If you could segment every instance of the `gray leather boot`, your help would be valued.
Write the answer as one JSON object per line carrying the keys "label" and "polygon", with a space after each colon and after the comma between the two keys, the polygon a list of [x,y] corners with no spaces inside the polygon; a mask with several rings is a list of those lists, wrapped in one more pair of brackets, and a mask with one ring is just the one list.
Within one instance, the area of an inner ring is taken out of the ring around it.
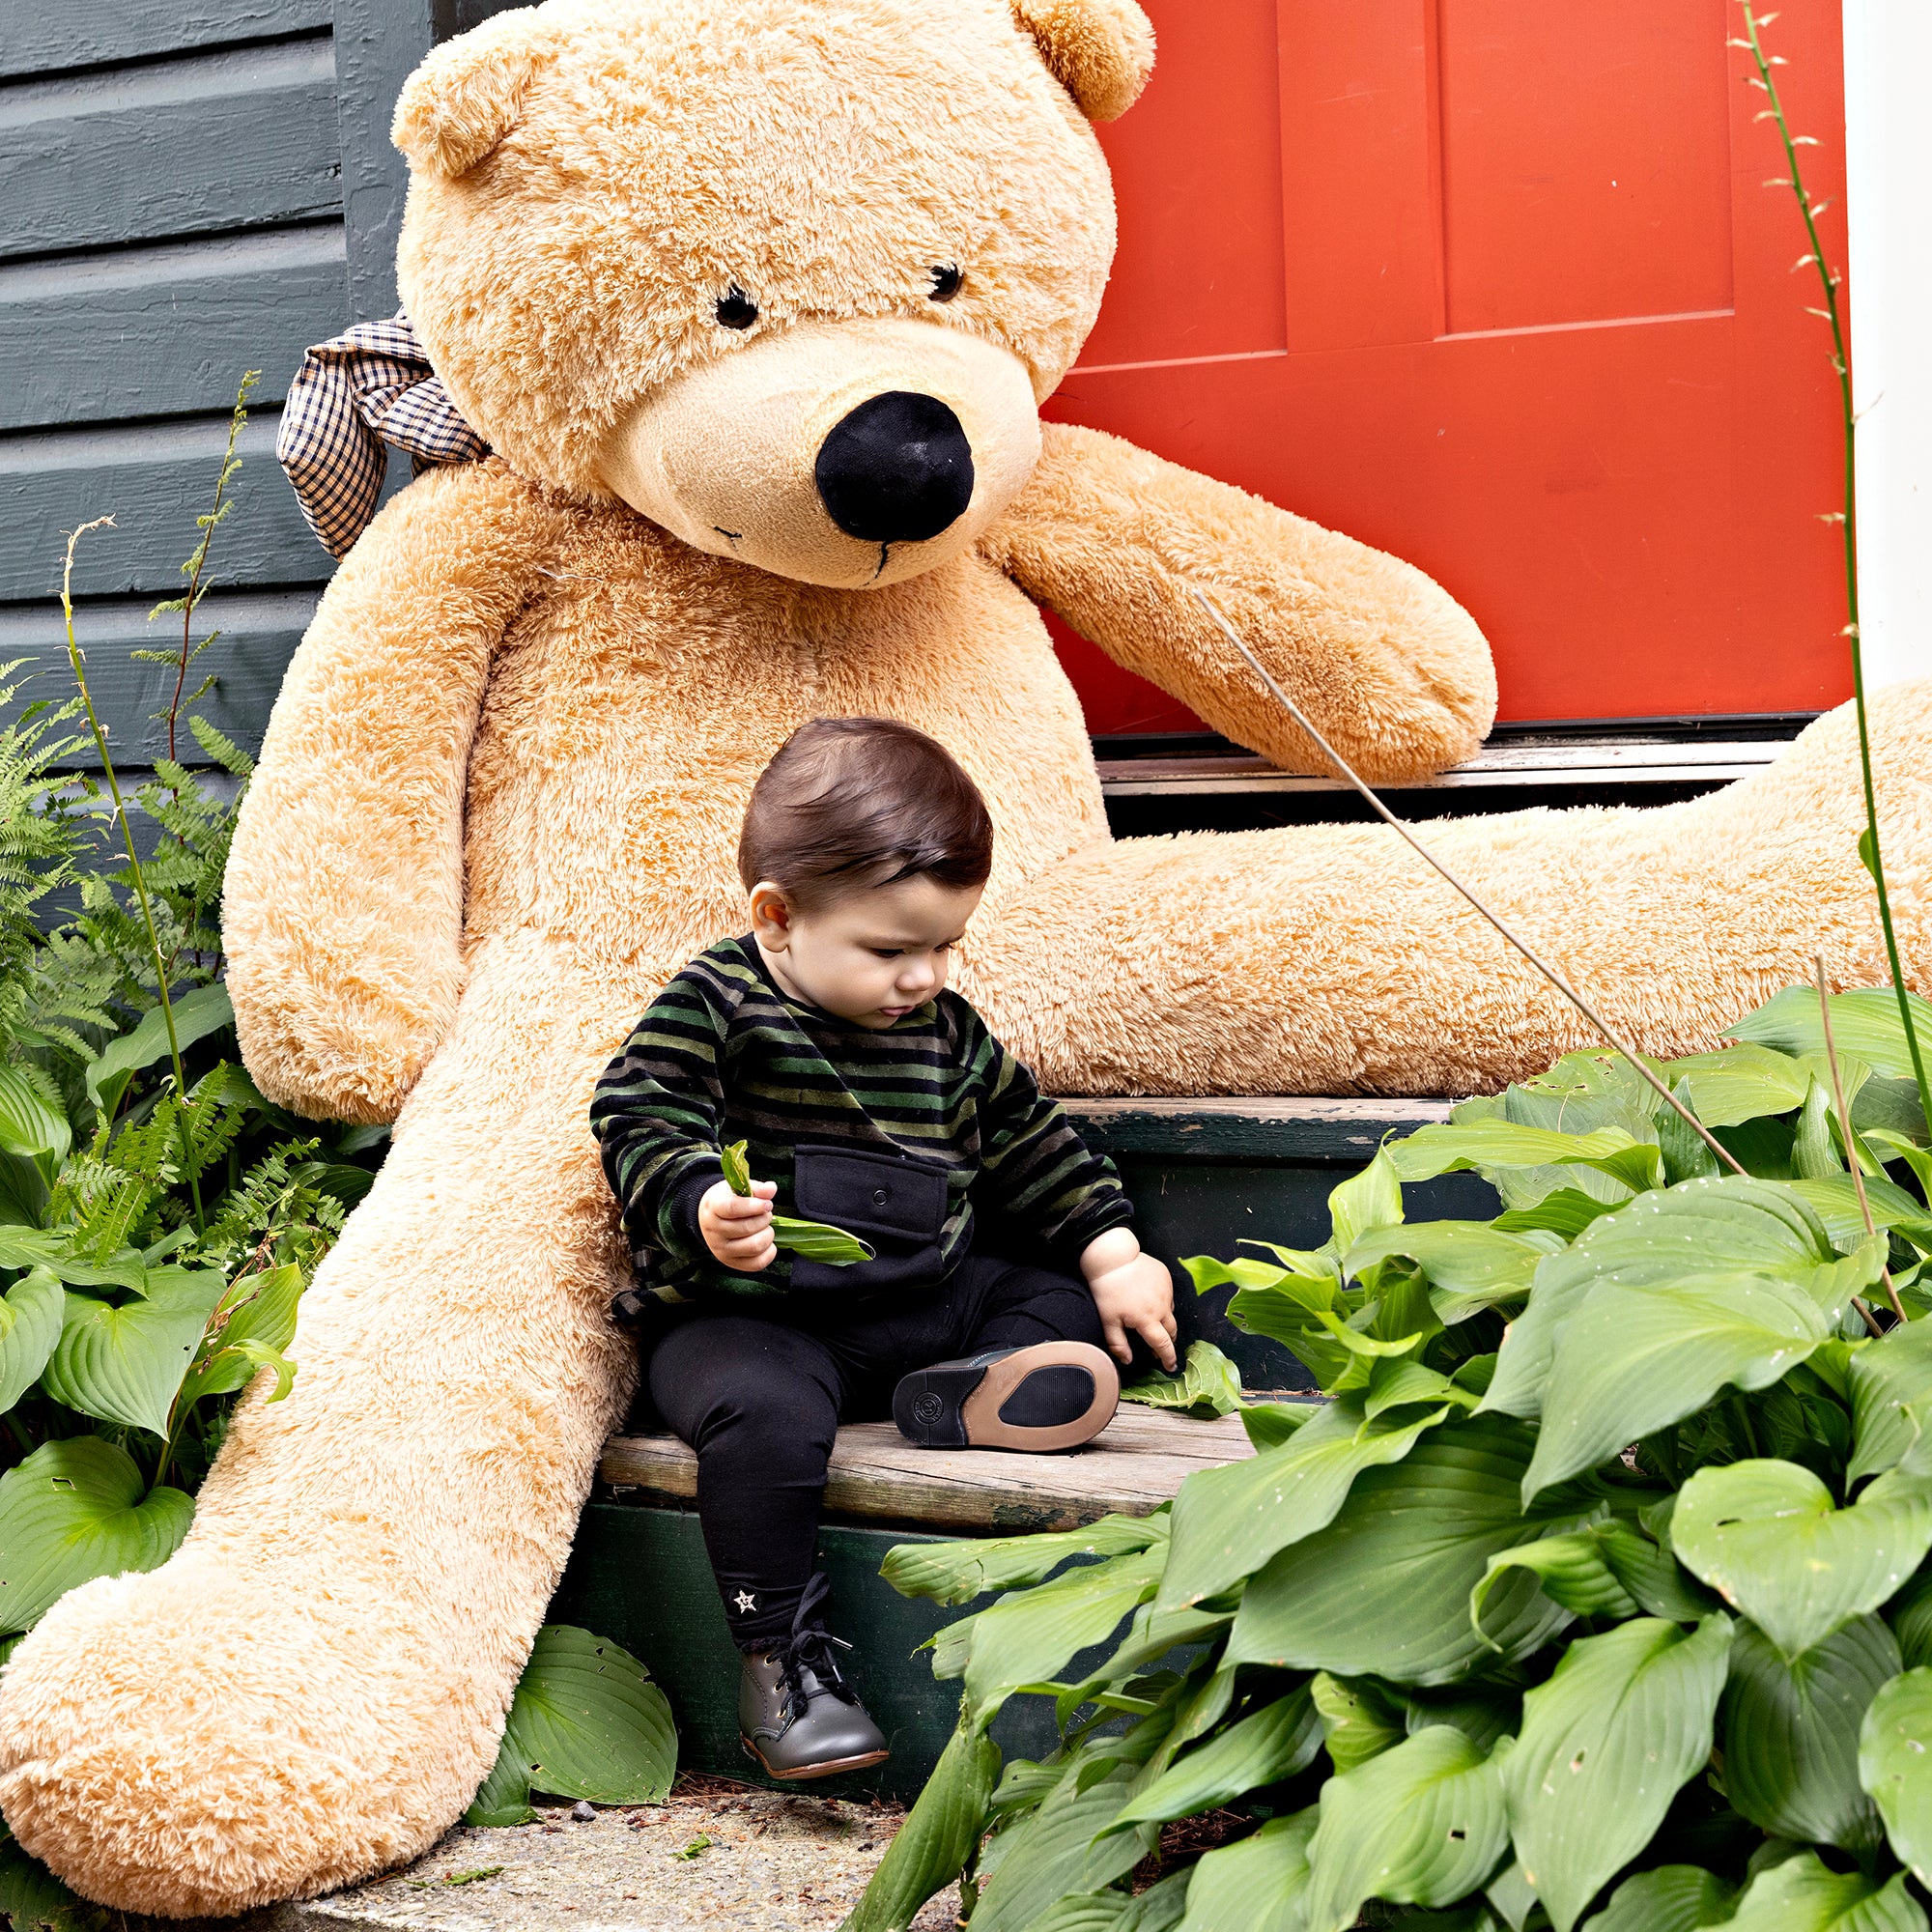
{"label": "gray leather boot", "polygon": [[739,1694],[741,1744],[770,1776],[795,1782],[877,1765],[889,1756],[886,1741],[839,1669],[837,1653],[852,1646],[827,1634],[819,1620],[829,1585],[823,1575],[814,1575],[802,1599],[790,1635],[782,1641],[744,1654]]}

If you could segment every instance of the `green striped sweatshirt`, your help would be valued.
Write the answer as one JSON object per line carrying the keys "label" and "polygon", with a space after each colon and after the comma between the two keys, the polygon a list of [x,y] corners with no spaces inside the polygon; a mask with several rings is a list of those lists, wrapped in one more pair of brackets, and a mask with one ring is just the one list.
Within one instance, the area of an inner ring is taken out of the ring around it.
{"label": "green striped sweatshirt", "polygon": [[[965,1258],[974,1240],[976,1208],[991,1210],[1043,1245],[1042,1258],[1070,1268],[1089,1240],[1133,1216],[1111,1162],[1088,1151],[1058,1102],[1041,1095],[1029,1069],[998,1041],[967,1001],[949,990],[882,1030],[869,1030],[790,998],[771,979],[751,937],[716,944],[666,985],[597,1084],[590,1120],[639,1265],[639,1284],[665,1299],[809,1291],[869,1294],[937,1283]],[[712,1259],[697,1231],[697,1202],[722,1176],[721,1148],[747,1140],[752,1177],[777,1183],[775,1211],[844,1225],[878,1248],[878,1259],[844,1269],[781,1254],[755,1276],[733,1275]]]}

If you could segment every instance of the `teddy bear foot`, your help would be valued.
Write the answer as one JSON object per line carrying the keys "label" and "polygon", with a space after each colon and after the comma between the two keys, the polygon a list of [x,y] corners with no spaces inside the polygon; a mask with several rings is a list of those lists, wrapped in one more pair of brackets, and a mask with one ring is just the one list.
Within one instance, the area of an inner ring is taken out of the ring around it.
{"label": "teddy bear foot", "polygon": [[218,1916],[324,1891],[407,1861],[430,1846],[461,1810],[494,1754],[500,1711],[486,1713],[459,1662],[451,1634],[362,1582],[337,1576],[335,1591],[301,1592],[287,1578],[239,1571],[213,1548],[185,1551],[161,1571],[95,1581],[66,1597],[18,1649],[6,1673],[7,1756],[0,1773],[0,1804],[20,1844],[99,1904],[168,1917]]}

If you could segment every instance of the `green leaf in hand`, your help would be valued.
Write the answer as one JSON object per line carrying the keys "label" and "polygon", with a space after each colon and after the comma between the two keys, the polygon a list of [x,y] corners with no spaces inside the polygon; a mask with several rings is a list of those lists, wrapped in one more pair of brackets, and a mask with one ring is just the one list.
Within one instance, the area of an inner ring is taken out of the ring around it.
{"label": "green leaf in hand", "polygon": [[175,1551],[192,1520],[194,1502],[180,1491],[160,1487],[144,1496],[141,1472],[124,1450],[95,1435],[47,1442],[0,1478],[0,1633],[29,1629],[65,1592],[94,1577],[155,1569]]}
{"label": "green leaf in hand", "polygon": [[[775,1244],[805,1259],[839,1265],[849,1265],[875,1258],[875,1250],[849,1233],[825,1224],[776,1214],[771,1221]],[[721,1157],[725,1179],[735,1194],[748,1198],[753,1189],[748,1162],[748,1142],[741,1140],[723,1149]]]}
{"label": "green leaf in hand", "polygon": [[1223,1416],[1236,1412],[1242,1406],[1239,1370],[1215,1345],[1202,1338],[1189,1345],[1181,1375],[1176,1376],[1152,1375],[1121,1390],[1119,1400],[1186,1412],[1198,1416]]}

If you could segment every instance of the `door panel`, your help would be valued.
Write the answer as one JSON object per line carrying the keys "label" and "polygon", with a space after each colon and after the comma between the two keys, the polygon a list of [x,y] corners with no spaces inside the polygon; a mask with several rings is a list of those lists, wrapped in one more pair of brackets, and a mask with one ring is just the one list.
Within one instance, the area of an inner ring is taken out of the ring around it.
{"label": "door panel", "polygon": [[[1729,0],[1604,0],[1588,11],[1506,0],[1151,0],[1161,59],[1143,104],[1102,135],[1120,184],[1122,245],[1103,322],[1049,413],[1105,428],[1414,560],[1466,603],[1495,645],[1505,719],[1820,709],[1847,692],[1836,530],[1819,519],[1836,497],[1839,432],[1824,326],[1804,312],[1816,294],[1789,271],[1804,243],[1789,193],[1761,187],[1781,158],[1737,52],[1724,48]],[[1805,152],[1815,195],[1843,193],[1839,19],[1834,0],[1792,0],[1774,30],[1793,119],[1822,144]],[[1185,729],[1192,721],[1176,703],[1070,640],[1065,649],[1096,731]],[[1828,253],[1843,261],[1841,209],[1823,217]]]}

